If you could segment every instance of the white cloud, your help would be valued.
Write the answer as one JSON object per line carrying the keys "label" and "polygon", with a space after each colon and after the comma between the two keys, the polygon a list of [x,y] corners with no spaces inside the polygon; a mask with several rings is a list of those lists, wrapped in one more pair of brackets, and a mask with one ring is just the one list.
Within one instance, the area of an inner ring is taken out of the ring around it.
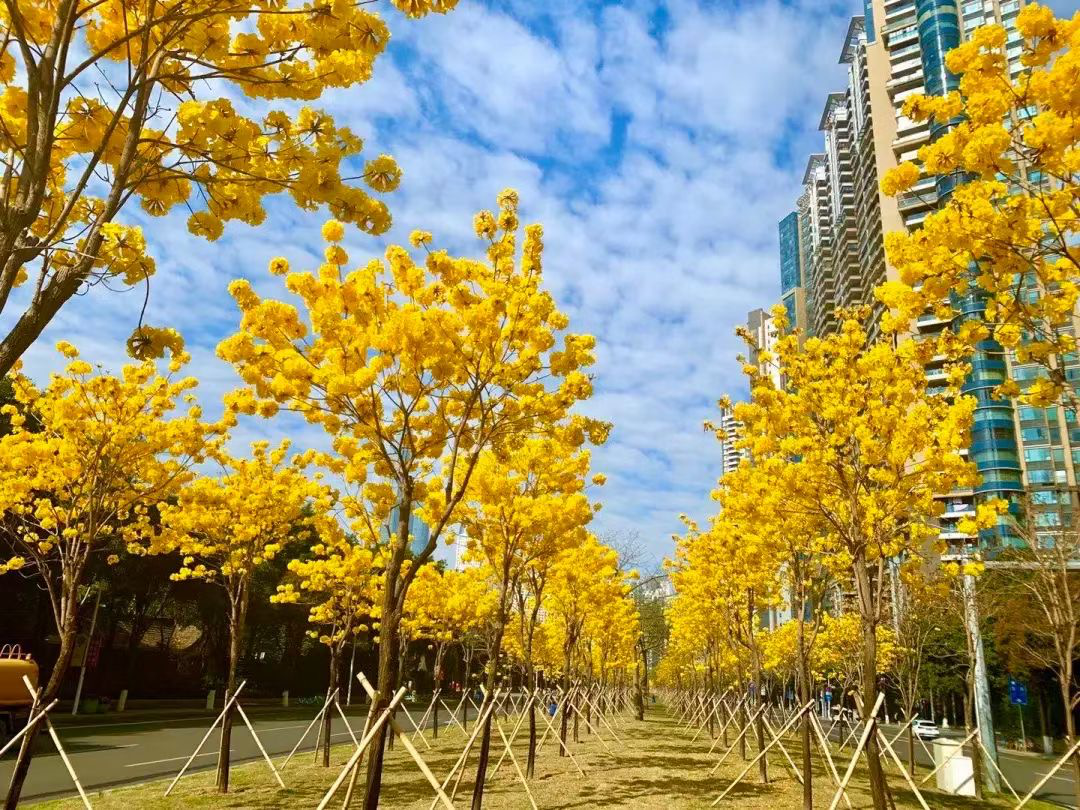
{"label": "white cloud", "polygon": [[[506,185],[521,191],[524,219],[545,224],[547,281],[577,329],[598,335],[597,394],[586,410],[617,425],[610,443],[594,453],[595,466],[609,475],[596,528],[637,528],[656,554],[668,553],[680,511],[704,517],[719,468],[719,448],[701,426],[721,393],[741,391],[733,331],[751,309],[772,304],[778,293],[775,223],[793,206],[804,155],[817,143],[816,123],[825,94],[844,80],[837,59],[848,16],[862,4],[805,0],[802,7],[771,0],[721,3],[687,0],[582,4],[568,0],[463,1],[455,13],[408,24],[395,17],[391,51],[367,86],[326,96],[322,104],[366,139],[365,154],[394,153],[406,172],[401,190],[390,199],[396,241],[422,226],[456,250],[475,251],[470,218]],[[203,398],[216,401],[233,383],[232,372],[212,356],[215,343],[236,325],[236,314],[224,288],[233,276],[248,276],[264,291],[281,289],[263,270],[270,257],[286,254],[295,266],[316,261],[322,215],[302,214],[285,200],[271,205],[266,224],[258,230],[232,225],[221,243],[209,245],[186,235],[182,215],[149,223],[159,273],[153,283],[148,321],[181,327],[194,351],[192,370],[203,379]],[[56,366],[50,344],[63,337],[84,347],[86,356],[117,366],[141,303],[141,290],[119,296],[96,291],[65,308],[26,360],[36,373]],[[300,445],[324,440],[298,421],[250,422],[244,423],[239,440],[288,434]],[[376,241],[358,234],[347,240],[354,261],[379,251]]]}

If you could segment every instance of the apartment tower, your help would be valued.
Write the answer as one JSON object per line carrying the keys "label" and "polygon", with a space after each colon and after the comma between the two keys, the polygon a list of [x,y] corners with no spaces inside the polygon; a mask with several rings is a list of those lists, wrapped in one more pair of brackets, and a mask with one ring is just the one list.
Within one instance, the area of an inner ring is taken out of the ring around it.
{"label": "apartment tower", "polygon": [[[916,159],[919,148],[944,133],[944,126],[913,122],[901,112],[906,99],[913,94],[945,94],[958,87],[958,79],[946,69],[945,54],[984,24],[1002,24],[1008,32],[1007,54],[1015,74],[1020,71],[1021,39],[1014,25],[1023,0],[866,0],[863,15],[851,19],[839,59],[847,68],[847,89],[827,94],[820,122],[824,150],[810,156],[795,210],[778,223],[782,296],[790,321],[811,335],[824,335],[837,328],[836,309],[866,306],[871,313],[870,332],[876,338],[883,311],[872,290],[896,272],[886,262],[882,236],[889,231],[918,228],[927,215],[946,203],[958,178],[923,178],[912,190],[896,199],[880,193],[879,178],[899,162]],[[1069,499],[1060,495],[1063,487],[1076,485],[1075,463],[1080,463],[1080,428],[1064,409],[1019,407],[992,396],[992,390],[1010,375],[1023,384],[1039,375],[1038,367],[1019,365],[997,342],[990,340],[979,343],[964,391],[976,399],[977,405],[969,452],[982,477],[978,490],[947,494],[942,537],[956,546],[970,545],[973,539],[955,531],[955,522],[971,510],[976,500],[1002,497],[1016,503],[1026,491],[1033,502],[1034,521],[1050,535],[1058,523],[1069,519]],[[957,313],[951,326],[983,315],[983,297],[974,290],[953,302]],[[930,336],[949,325],[928,314],[919,319],[913,337]],[[979,545],[990,549],[1011,540],[1005,524],[979,537]],[[945,379],[940,360],[926,369],[931,385]],[[1073,360],[1067,371],[1070,379],[1080,380],[1080,364]]]}

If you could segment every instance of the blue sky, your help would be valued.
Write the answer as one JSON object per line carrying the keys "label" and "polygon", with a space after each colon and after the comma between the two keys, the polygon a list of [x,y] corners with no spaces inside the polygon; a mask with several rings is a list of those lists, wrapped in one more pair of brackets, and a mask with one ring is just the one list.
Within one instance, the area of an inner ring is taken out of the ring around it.
{"label": "blue sky", "polygon": [[[596,394],[587,411],[616,423],[610,443],[595,453],[595,466],[608,475],[597,530],[637,530],[656,556],[668,553],[681,511],[700,517],[708,513],[708,494],[719,471],[719,445],[702,428],[720,394],[741,392],[734,330],[749,310],[775,302],[778,292],[776,222],[791,209],[808,153],[819,148],[818,119],[827,93],[844,85],[838,58],[849,17],[861,11],[859,0],[649,0],[604,3],[567,0],[462,0],[456,12],[411,23],[388,9],[393,40],[369,84],[326,95],[320,105],[364,136],[367,156],[389,151],[406,172],[400,191],[387,199],[396,220],[389,238],[401,242],[414,227],[433,231],[439,244],[474,252],[471,217],[507,185],[521,191],[523,219],[545,224],[547,283],[577,330],[597,334]],[[238,316],[224,288],[233,277],[248,276],[262,293],[281,294],[282,287],[264,271],[270,257],[286,254],[295,267],[311,267],[321,249],[318,231],[328,215],[299,213],[284,199],[273,202],[261,229],[231,223],[221,241],[210,245],[186,234],[183,215],[144,223],[159,267],[151,291],[148,322],[174,326],[185,333],[208,411],[235,382],[231,370],[214,358],[214,345],[236,326]],[[96,290],[66,306],[27,358],[27,369],[36,376],[58,366],[51,344],[63,338],[80,345],[86,358],[116,368],[141,304],[142,290],[119,294]],[[305,425],[280,420],[244,422],[237,440],[288,435],[300,446],[324,441]],[[355,232],[345,243],[356,262],[381,251],[381,242]],[[10,327],[11,307],[0,325]]]}

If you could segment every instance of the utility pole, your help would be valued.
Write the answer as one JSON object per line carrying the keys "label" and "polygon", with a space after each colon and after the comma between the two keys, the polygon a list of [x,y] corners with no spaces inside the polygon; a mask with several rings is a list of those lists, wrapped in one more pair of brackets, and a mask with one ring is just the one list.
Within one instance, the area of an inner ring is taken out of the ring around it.
{"label": "utility pole", "polygon": [[973,668],[975,718],[982,744],[981,756],[987,764],[983,769],[983,775],[989,790],[996,793],[1002,791],[997,772],[997,753],[990,699],[989,687],[984,649],[979,623],[979,616],[975,588],[975,577],[970,574],[963,574],[964,621],[973,654],[973,660],[970,664]]}

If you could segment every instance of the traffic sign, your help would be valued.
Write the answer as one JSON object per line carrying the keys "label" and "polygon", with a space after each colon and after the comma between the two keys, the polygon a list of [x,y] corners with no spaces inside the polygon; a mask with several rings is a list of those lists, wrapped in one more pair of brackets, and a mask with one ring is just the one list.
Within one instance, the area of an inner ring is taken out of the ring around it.
{"label": "traffic sign", "polygon": [[1011,677],[1008,682],[1009,690],[1009,697],[1011,704],[1019,706],[1026,706],[1028,703],[1028,690],[1026,685]]}

